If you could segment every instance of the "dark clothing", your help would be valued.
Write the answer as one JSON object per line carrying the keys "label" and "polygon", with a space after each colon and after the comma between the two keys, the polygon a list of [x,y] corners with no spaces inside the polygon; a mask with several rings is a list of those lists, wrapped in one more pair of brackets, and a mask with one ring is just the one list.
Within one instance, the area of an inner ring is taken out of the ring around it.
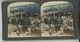
{"label": "dark clothing", "polygon": [[29,25],[30,24],[30,20],[28,19],[19,19],[18,22],[22,24],[20,25]]}
{"label": "dark clothing", "polygon": [[55,30],[58,31],[60,31],[60,26],[55,26]]}
{"label": "dark clothing", "polygon": [[45,18],[44,21],[44,23],[48,24],[49,22],[48,18]]}
{"label": "dark clothing", "polygon": [[11,23],[15,25],[16,24],[16,20],[15,19],[11,19]]}

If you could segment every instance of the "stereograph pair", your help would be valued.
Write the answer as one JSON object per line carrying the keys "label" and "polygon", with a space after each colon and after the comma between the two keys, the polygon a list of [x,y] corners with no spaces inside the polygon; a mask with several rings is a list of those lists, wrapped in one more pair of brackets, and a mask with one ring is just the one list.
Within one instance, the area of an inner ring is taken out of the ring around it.
{"label": "stereograph pair", "polygon": [[79,4],[78,0],[74,1],[76,0],[56,0],[58,1],[54,0],[27,0],[29,1],[25,0],[27,1],[6,1],[2,2],[2,10],[3,26],[3,39],[6,40],[41,40],[42,38],[42,40],[46,39],[44,40],[51,39],[65,39],[63,38],[67,39],[71,39],[78,38],[79,36],[79,9],[78,4]]}

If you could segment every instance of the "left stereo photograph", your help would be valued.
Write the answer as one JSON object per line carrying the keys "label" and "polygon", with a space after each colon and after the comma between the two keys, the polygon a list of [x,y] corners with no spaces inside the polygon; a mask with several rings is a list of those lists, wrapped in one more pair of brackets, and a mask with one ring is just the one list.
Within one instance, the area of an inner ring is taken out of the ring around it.
{"label": "left stereo photograph", "polygon": [[56,39],[65,39],[63,38],[68,39],[74,39],[78,38],[78,30],[79,26],[78,21],[78,7],[75,6],[78,6],[78,3],[76,0],[77,3],[75,3],[75,1],[61,1],[63,0],[56,1],[52,0],[54,1],[46,0],[47,1],[39,0],[35,0],[33,1],[8,1],[2,2],[2,12],[3,28],[3,40],[41,40]]}

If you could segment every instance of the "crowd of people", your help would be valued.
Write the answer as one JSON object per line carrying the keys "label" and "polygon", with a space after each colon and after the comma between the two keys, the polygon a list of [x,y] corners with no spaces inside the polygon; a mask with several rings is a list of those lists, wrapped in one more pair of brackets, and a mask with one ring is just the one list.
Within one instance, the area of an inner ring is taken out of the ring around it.
{"label": "crowd of people", "polygon": [[17,35],[20,35],[22,33],[28,32],[28,34],[34,35],[32,34],[37,35],[39,35],[39,37],[41,32],[40,29],[40,22],[41,22],[39,17],[23,17],[22,19],[20,18],[13,17],[9,18],[9,24],[15,25],[17,28],[16,30],[13,30],[17,32]]}
{"label": "crowd of people", "polygon": [[[54,34],[59,32],[60,31],[61,31],[60,34],[66,33],[71,34],[73,34],[74,30],[73,25],[73,20],[71,16],[60,16],[62,17],[58,17],[54,18],[52,17],[48,17],[44,18],[43,16],[43,22],[42,23],[46,25],[44,26],[45,25],[41,25],[44,27],[42,27],[44,30],[41,32],[48,31],[51,36],[54,32]],[[45,28],[46,28],[47,29],[45,29]]]}
{"label": "crowd of people", "polygon": [[[44,31],[48,31],[50,36],[51,35],[54,33],[54,34],[58,32],[59,31],[61,31],[61,35],[62,33],[66,33],[73,34],[74,31],[73,26],[73,20],[71,16],[62,16],[58,17],[56,16],[55,18],[52,16],[49,17],[49,16],[45,18],[42,17],[42,18],[36,16],[34,17],[23,17],[22,19],[20,18],[16,18],[15,16],[11,17],[7,20],[10,21],[8,23],[16,26],[17,28],[18,29],[14,29],[15,33],[16,31],[18,36],[23,33],[24,35],[25,32],[29,32],[27,33],[33,35],[39,35],[40,37],[43,32],[44,34]],[[44,27],[44,25],[45,25],[45,26]],[[9,34],[10,34],[10,33],[9,32]]]}

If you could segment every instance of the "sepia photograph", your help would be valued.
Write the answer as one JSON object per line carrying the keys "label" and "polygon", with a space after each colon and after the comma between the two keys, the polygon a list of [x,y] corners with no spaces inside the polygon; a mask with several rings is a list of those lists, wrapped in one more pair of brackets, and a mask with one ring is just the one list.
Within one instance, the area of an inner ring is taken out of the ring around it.
{"label": "sepia photograph", "polygon": [[50,1],[52,2],[47,2],[43,4],[42,3],[41,10],[41,15],[42,19],[41,28],[41,33],[42,31],[41,35],[42,37],[44,36],[48,37],[46,36],[74,36],[74,32],[73,21],[72,14],[73,16],[72,12],[73,10],[73,6],[70,2],[62,1]]}
{"label": "sepia photograph", "polygon": [[[41,36],[41,32],[40,23],[41,22],[40,19],[40,15],[39,10],[40,12],[40,7],[37,3],[33,2],[15,2],[17,3],[13,3],[8,6],[8,11],[7,9],[8,13],[8,37],[40,37]],[[21,3],[23,4],[20,4]]]}
{"label": "sepia photograph", "polygon": [[[52,2],[47,2],[42,4],[41,7],[41,9],[40,9],[40,5],[34,2],[21,2],[11,3],[8,7],[7,12],[8,10],[8,37],[42,37],[57,36],[74,36],[74,33],[73,20],[72,16],[73,6],[70,2],[62,1],[50,1]],[[41,13],[40,15],[40,10],[41,12]],[[21,3],[23,4],[20,4]]]}

